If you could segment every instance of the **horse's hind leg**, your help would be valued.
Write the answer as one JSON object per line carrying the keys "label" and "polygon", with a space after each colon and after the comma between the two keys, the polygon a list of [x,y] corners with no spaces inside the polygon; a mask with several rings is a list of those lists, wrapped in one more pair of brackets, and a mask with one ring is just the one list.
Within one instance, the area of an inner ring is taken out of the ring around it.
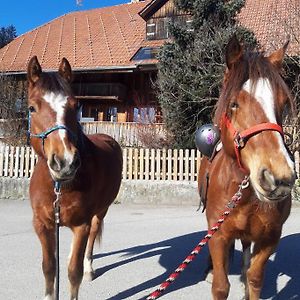
{"label": "horse's hind leg", "polygon": [[79,226],[73,227],[71,228],[73,232],[73,238],[70,257],[68,268],[68,275],[70,283],[70,291],[71,295],[70,300],[78,300],[78,293],[80,285],[82,280],[83,274],[83,263],[84,255],[89,234],[90,230],[90,224],[84,224]]}
{"label": "horse's hind leg", "polygon": [[212,283],[213,276],[212,271],[213,273],[213,268],[212,261],[210,253],[207,260],[207,267],[204,272],[205,279],[208,283]]}
{"label": "horse's hind leg", "polygon": [[241,241],[242,243],[243,252],[242,255],[242,264],[241,281],[244,283],[245,287],[245,299],[249,299],[249,293],[247,281],[247,272],[250,266],[251,254],[251,242],[245,241]]}
{"label": "horse's hind leg", "polygon": [[43,255],[42,263],[42,267],[45,280],[45,300],[54,300],[54,290],[55,270],[56,266],[55,265],[55,235],[54,228],[50,229],[46,228],[44,224],[36,218],[34,218],[33,223],[36,232],[38,236],[41,243],[42,249],[42,257]]}
{"label": "horse's hind leg", "polygon": [[92,222],[88,241],[85,253],[84,262],[84,278],[89,281],[92,281],[94,277],[94,271],[92,266],[93,256],[93,251],[94,245],[96,238],[101,238],[103,224],[103,220],[101,219],[96,215],[92,218]]}

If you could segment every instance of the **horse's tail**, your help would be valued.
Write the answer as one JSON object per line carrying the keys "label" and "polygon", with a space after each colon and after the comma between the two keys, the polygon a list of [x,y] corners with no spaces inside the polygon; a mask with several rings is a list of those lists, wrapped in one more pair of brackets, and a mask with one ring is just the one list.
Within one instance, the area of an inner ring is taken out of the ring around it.
{"label": "horse's tail", "polygon": [[96,236],[96,241],[99,246],[100,246],[102,238],[102,235],[104,227],[104,223],[103,219],[98,221],[100,222],[99,227],[99,228],[98,232]]}
{"label": "horse's tail", "polygon": [[206,208],[207,196],[208,189],[209,183],[209,172],[206,172],[204,177],[200,183],[199,181],[199,191],[200,201],[199,206],[197,210],[200,210],[200,208],[203,204],[202,214],[204,212]]}

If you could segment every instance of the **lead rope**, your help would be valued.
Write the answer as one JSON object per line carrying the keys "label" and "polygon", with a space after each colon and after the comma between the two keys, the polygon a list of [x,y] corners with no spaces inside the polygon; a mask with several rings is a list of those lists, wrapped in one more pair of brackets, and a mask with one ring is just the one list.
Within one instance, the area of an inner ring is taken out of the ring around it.
{"label": "lead rope", "polygon": [[149,300],[153,300],[159,298],[162,294],[169,286],[172,282],[173,283],[186,268],[190,262],[192,262],[199,253],[203,248],[209,241],[213,235],[213,234],[217,232],[221,225],[230,213],[238,204],[242,197],[242,190],[247,188],[249,185],[249,177],[245,176],[239,187],[238,191],[234,195],[231,200],[227,203],[226,208],[220,216],[220,217],[217,221],[208,232],[206,235],[198,244],[186,258],[168,278],[160,285],[158,289],[151,293],[146,299]]}
{"label": "lead rope", "polygon": [[56,273],[55,292],[55,300],[59,300],[59,237],[60,217],[60,208],[61,188],[61,183],[56,181],[55,183],[54,192],[56,196],[56,200],[53,203],[54,210],[55,224],[55,234],[56,252]]}

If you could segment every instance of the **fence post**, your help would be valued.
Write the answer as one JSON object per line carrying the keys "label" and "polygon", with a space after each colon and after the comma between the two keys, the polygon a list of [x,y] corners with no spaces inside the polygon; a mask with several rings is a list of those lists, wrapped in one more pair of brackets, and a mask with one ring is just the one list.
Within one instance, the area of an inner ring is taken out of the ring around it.
{"label": "fence post", "polygon": [[139,177],[137,177],[141,180],[145,179],[144,178],[144,149],[142,148],[140,148],[139,153]]}
{"label": "fence post", "polygon": [[300,172],[300,167],[299,163],[300,165],[299,151],[295,151],[294,156],[295,164],[295,168],[297,176],[297,178],[299,178]]}
{"label": "fence post", "polygon": [[128,157],[127,155],[128,149],[126,148],[124,148],[122,152],[123,152],[123,180],[126,180],[127,178],[127,170],[128,160],[127,162]]}

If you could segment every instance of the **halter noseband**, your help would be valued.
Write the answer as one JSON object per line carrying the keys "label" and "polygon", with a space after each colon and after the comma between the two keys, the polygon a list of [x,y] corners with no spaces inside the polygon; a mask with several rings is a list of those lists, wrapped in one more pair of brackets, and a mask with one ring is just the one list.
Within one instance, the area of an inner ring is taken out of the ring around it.
{"label": "halter noseband", "polygon": [[30,142],[30,138],[33,137],[39,138],[42,139],[42,143],[43,149],[44,151],[44,143],[46,138],[53,132],[61,129],[65,130],[71,135],[75,142],[76,141],[77,141],[76,135],[69,129],[64,125],[56,125],[48,129],[43,132],[37,134],[31,133],[31,116],[29,111],[28,116],[28,122],[27,139],[27,143],[29,146]]}
{"label": "halter noseband", "polygon": [[235,128],[232,124],[226,113],[224,113],[221,120],[221,124],[224,124],[226,127],[230,132],[234,139],[234,145],[235,153],[239,167],[243,172],[248,173],[248,172],[243,166],[241,161],[240,150],[245,147],[246,143],[248,139],[255,135],[256,135],[264,131],[276,131],[280,133],[283,137],[283,130],[281,126],[279,124],[267,122],[256,125],[253,126],[240,132],[237,130]]}

